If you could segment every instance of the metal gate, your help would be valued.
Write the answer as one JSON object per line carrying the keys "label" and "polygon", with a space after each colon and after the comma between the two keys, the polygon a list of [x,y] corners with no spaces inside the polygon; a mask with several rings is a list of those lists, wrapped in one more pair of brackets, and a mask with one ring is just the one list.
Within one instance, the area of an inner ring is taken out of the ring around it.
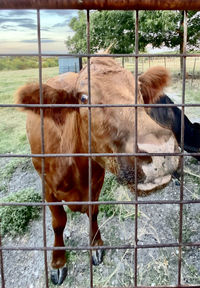
{"label": "metal gate", "polygon": [[[142,286],[138,285],[138,250],[148,248],[161,248],[176,247],[178,251],[177,285],[168,287],[194,287],[194,285],[183,285],[181,281],[182,261],[182,251],[183,247],[200,247],[200,242],[183,243],[182,239],[183,217],[183,204],[200,204],[200,200],[185,200],[183,196],[183,182],[184,178],[183,167],[183,162],[184,156],[189,156],[193,154],[184,152],[184,111],[185,107],[200,107],[200,104],[185,104],[186,59],[190,57],[200,57],[200,54],[188,54],[186,49],[187,39],[187,14],[186,10],[200,10],[200,1],[176,0],[164,1],[152,0],[108,1],[99,0],[93,1],[61,0],[57,1],[39,0],[41,1],[25,0],[18,1],[12,0],[1,0],[0,5],[0,9],[37,9],[37,23],[38,53],[25,54],[28,56],[38,56],[39,62],[40,104],[36,105],[40,109],[41,119],[42,147],[41,154],[37,155],[33,154],[0,154],[0,157],[41,157],[42,161],[42,189],[43,199],[42,203],[3,203],[2,206],[22,206],[26,205],[33,206],[42,206],[43,212],[43,247],[12,247],[2,246],[0,237],[0,261],[2,288],[7,287],[5,283],[4,263],[4,259],[3,255],[5,250],[36,250],[43,251],[44,255],[44,259],[46,283],[45,287],[49,287],[48,276],[47,251],[63,249],[62,247],[48,247],[46,237],[46,207],[52,205],[73,205],[82,204],[82,202],[45,203],[45,188],[44,184],[45,180],[44,171],[45,173],[44,161],[45,157],[87,157],[89,162],[89,184],[91,181],[91,157],[105,156],[145,156],[145,153],[136,153],[126,154],[122,153],[108,154],[104,153],[98,154],[92,153],[91,148],[91,109],[97,107],[123,107],[123,105],[111,105],[105,104],[95,105],[91,104],[90,85],[90,69],[88,69],[88,80],[89,104],[68,104],[64,105],[56,104],[53,105],[43,104],[42,87],[42,56],[54,56],[54,54],[42,53],[41,48],[40,13],[40,9],[83,9],[87,10],[87,53],[83,54],[56,54],[56,56],[71,56],[86,57],[89,68],[91,57],[97,57],[97,54],[90,54],[90,10],[94,9],[103,10],[135,10],[136,15],[135,28],[135,52],[131,54],[98,54],[98,57],[132,57],[135,61],[135,81],[136,85],[135,94],[135,103],[130,107],[135,107],[135,123],[137,123],[137,107],[162,107],[162,104],[137,104],[137,93],[138,61],[139,58],[163,57],[163,54],[144,54],[139,53],[138,48],[139,10],[184,10],[184,46],[182,54],[164,54],[164,57],[179,57],[183,59],[182,104],[169,104],[168,107],[176,106],[181,107],[182,111],[181,140],[181,152],[173,155],[181,155],[181,170],[180,193],[179,200],[160,200],[150,201],[145,199],[143,200],[138,199],[137,188],[135,192],[136,193],[135,200],[130,202],[122,201],[92,202],[91,189],[91,184],[89,186],[89,201],[84,203],[90,206],[89,212],[90,216],[90,235],[91,233],[91,207],[94,203],[103,204],[113,204],[118,205],[120,204],[135,205],[135,245],[117,245],[113,246],[93,247],[90,245],[86,247],[66,247],[66,250],[86,250],[90,251],[90,268],[88,272],[88,277],[90,277],[90,287],[94,287],[93,280],[92,253],[92,249],[130,249],[134,250],[134,282],[131,287],[147,288],[152,286]],[[89,153],[85,154],[45,154],[44,147],[44,132],[43,107],[88,107],[89,123]],[[138,205],[145,205],[147,204],[153,205],[160,204],[179,205],[179,239],[178,243],[150,244],[138,244]],[[30,104],[24,105],[4,104],[0,104],[0,108],[25,106],[34,107]],[[0,56],[23,56],[23,54],[0,54]],[[137,144],[137,125],[135,125],[135,132]],[[200,283],[196,283],[195,287],[200,287]],[[135,182],[137,185],[137,178],[135,172]],[[152,156],[159,155],[156,153],[152,153]],[[168,154],[159,153],[160,156]],[[134,169],[137,170],[136,164]],[[160,286],[153,286],[159,288]]]}

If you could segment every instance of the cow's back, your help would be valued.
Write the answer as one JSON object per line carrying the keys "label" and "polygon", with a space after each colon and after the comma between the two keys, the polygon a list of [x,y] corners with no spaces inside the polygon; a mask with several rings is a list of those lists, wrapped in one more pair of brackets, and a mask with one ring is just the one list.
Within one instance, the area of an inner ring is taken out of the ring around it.
{"label": "cow's back", "polygon": [[73,91],[73,90],[75,86],[78,75],[77,73],[71,72],[66,72],[68,73],[61,74],[47,80],[46,83],[48,85],[52,87],[52,88],[59,89],[63,89],[68,92]]}

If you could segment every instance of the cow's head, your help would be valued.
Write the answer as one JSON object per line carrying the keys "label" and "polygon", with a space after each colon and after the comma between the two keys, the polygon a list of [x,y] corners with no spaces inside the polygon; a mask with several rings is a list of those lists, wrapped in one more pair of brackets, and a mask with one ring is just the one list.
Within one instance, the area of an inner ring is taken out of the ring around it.
{"label": "cow's head", "polygon": [[[92,152],[97,153],[133,153],[137,152],[158,153],[171,153],[178,152],[178,146],[175,138],[170,130],[164,128],[159,125],[149,117],[144,108],[138,107],[136,112],[134,107],[105,107],[101,108],[91,108],[91,136]],[[177,168],[179,164],[179,158],[175,156],[138,156],[135,164],[135,157],[124,157],[96,157],[95,161],[118,176],[119,180],[134,189],[135,175],[137,169],[138,191],[147,192],[164,187],[171,179],[171,175]],[[135,103],[135,80],[132,74],[121,67],[112,58],[102,58],[98,57],[91,60],[90,72],[91,78],[91,104],[120,104],[127,105]],[[138,90],[138,103],[154,103],[162,93],[163,88],[167,83],[169,79],[167,71],[161,67],[156,67],[149,70],[144,74],[139,77]],[[86,66],[79,74],[77,81],[75,90],[79,98],[79,103],[87,103],[88,93],[88,71]],[[88,108],[81,108],[80,112],[84,133],[88,133]],[[137,113],[137,145],[135,138],[135,113]]]}
{"label": "cow's head", "polygon": [[[136,142],[135,117],[136,111],[134,107],[97,107],[91,109],[91,147],[93,153],[133,153],[137,152],[156,153],[171,153],[178,152],[178,145],[172,131],[161,126],[151,119],[147,112],[149,111],[141,107],[137,107],[137,140]],[[152,191],[163,187],[170,181],[172,173],[178,168],[179,162],[179,157],[173,156],[147,156],[137,156],[137,162],[135,157],[122,156],[120,157],[94,157],[93,159],[106,169],[117,175],[119,180],[127,185],[134,190],[135,176],[136,169],[137,173],[138,190],[144,192]],[[91,59],[90,73],[91,95],[91,104],[116,104],[129,105],[135,103],[135,80],[132,74],[118,65],[113,59],[106,57],[104,58],[96,57]],[[44,116],[52,118],[57,125],[63,125],[63,137],[68,137],[68,146],[62,151],[68,153],[80,153],[88,152],[88,108],[50,108],[44,109]],[[51,79],[42,86],[44,104],[69,104],[88,103],[88,74],[87,65],[79,74],[71,73],[63,74]],[[150,69],[139,77],[138,88],[138,97],[137,102],[146,104],[156,102],[163,93],[163,89],[166,85],[169,79],[167,71],[161,67],[157,67]],[[16,99],[16,103],[21,104],[36,104],[40,103],[40,90],[38,84],[28,84],[18,90]],[[23,107],[23,110],[31,111],[40,115],[40,108]],[[63,148],[65,145],[65,141],[63,141]]]}

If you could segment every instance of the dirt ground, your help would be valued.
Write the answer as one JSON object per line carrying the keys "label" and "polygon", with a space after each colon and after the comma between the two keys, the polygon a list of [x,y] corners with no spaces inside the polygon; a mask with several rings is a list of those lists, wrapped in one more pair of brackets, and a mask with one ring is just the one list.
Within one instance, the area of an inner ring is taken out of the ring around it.
{"label": "dirt ground", "polygon": [[[138,244],[177,243],[179,235],[179,205],[139,205],[138,222]],[[44,265],[44,253],[40,251],[9,251],[3,250],[3,257],[4,273],[7,288],[45,288]],[[138,249],[138,284],[151,286],[160,285],[177,285],[178,258],[179,254],[178,248],[152,248],[150,249]],[[94,287],[126,287],[134,284],[134,250],[128,249],[120,249],[116,250],[107,250],[102,264],[93,268]],[[121,206],[119,212],[108,217],[101,213],[99,217],[99,224],[105,245],[123,245],[134,244],[135,235],[134,204],[127,207]],[[89,270],[89,252],[85,251],[69,251],[68,256],[68,275],[61,287],[89,287],[90,283]],[[88,216],[77,213],[68,213],[68,222],[65,231],[65,238],[66,246],[88,246]],[[182,249],[182,284],[200,285],[200,248],[191,247]],[[183,206],[183,242],[199,242],[200,236],[200,204],[189,204]],[[31,222],[27,233],[23,236],[12,238],[6,235],[2,241],[4,247],[16,247],[20,246],[33,247],[43,247],[43,240],[42,217],[38,220]],[[200,195],[199,177],[200,166],[193,158],[189,158],[185,161],[184,194],[184,199],[199,199]],[[14,193],[20,189],[30,187],[41,190],[40,180],[30,163],[29,169],[17,168],[9,182],[9,193]],[[167,188],[141,199],[150,200],[180,199],[180,186],[178,180],[173,180]],[[51,226],[51,218],[48,208],[46,214],[47,246],[53,246],[53,232]],[[116,200],[122,200],[135,199],[124,187],[120,186],[115,190]],[[50,270],[50,252],[48,252],[48,261]],[[5,165],[5,160],[2,159],[1,165]]]}

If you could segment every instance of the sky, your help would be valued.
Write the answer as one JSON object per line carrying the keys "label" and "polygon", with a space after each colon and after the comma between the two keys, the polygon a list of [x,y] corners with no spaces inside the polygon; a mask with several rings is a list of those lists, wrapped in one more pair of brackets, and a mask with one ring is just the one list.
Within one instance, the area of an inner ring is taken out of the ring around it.
{"label": "sky", "polygon": [[[0,10],[0,53],[38,53],[37,34],[37,14],[36,10]],[[43,53],[66,53],[67,49],[64,42],[68,37],[73,35],[73,31],[69,28],[68,24],[72,18],[77,15],[77,10],[40,10],[41,34],[41,38],[42,40],[41,45]]]}

